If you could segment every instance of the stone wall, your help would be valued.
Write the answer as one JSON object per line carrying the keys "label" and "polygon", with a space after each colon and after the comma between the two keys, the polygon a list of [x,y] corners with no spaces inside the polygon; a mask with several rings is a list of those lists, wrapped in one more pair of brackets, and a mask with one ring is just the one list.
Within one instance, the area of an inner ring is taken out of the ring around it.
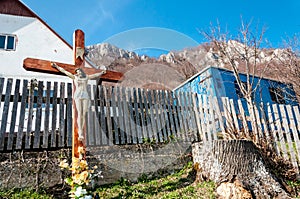
{"label": "stone wall", "polygon": [[[90,166],[98,165],[97,172],[101,172],[102,176],[97,182],[98,185],[112,183],[122,178],[132,181],[136,181],[141,177],[145,177],[150,178],[171,173],[178,169],[182,168],[187,162],[191,160],[191,152],[190,143],[179,143],[160,144],[126,145],[119,145],[100,147],[87,148],[87,159]],[[5,189],[10,188],[38,187],[49,188],[63,183],[66,173],[59,168],[59,162],[63,159],[71,160],[71,149],[59,149],[61,150],[31,152],[21,151],[6,153],[0,153],[0,187]]]}

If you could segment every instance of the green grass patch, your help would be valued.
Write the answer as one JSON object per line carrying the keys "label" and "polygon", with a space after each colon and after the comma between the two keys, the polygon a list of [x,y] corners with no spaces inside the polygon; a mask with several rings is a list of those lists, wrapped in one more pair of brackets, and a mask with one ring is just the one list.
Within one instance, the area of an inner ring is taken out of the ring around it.
{"label": "green grass patch", "polygon": [[100,187],[95,191],[99,194],[100,198],[110,199],[127,198],[158,198],[162,199],[181,198],[185,199],[192,198],[203,198],[207,199],[211,198],[215,198],[214,192],[215,188],[215,184],[211,182],[194,183],[195,178],[195,174],[192,168],[192,163],[190,162],[187,166],[178,172],[168,176],[161,178],[151,180],[144,178],[137,183],[132,183],[126,180],[127,179],[122,179],[118,182],[114,184]]}
{"label": "green grass patch", "polygon": [[[110,185],[104,185],[97,188],[95,192],[99,194],[100,198],[107,199],[143,198],[148,199],[150,198],[153,199],[157,198],[162,199],[171,199],[178,198],[187,199],[202,198],[204,199],[215,198],[215,184],[211,182],[194,183],[195,179],[195,173],[192,167],[192,162],[189,162],[183,169],[171,175],[164,177],[153,179],[148,179],[146,175],[141,176],[137,183],[133,183],[125,179],[122,179],[115,183]],[[51,193],[47,191],[41,191],[37,192],[31,189],[11,189],[13,190],[0,191],[0,198],[7,199],[18,199],[22,198],[35,199],[58,199],[67,198],[66,194],[62,194],[67,191],[60,189],[56,191],[51,189]],[[55,193],[55,196],[52,194]]]}

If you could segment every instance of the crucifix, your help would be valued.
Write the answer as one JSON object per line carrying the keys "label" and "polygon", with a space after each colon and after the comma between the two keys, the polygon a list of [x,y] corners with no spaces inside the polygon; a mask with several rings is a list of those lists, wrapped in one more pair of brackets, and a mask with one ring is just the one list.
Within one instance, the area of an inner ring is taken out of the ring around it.
{"label": "crucifix", "polygon": [[88,80],[99,77],[103,80],[110,81],[117,81],[122,78],[123,74],[115,71],[104,70],[92,68],[85,67],[85,56],[84,33],[80,30],[76,30],[74,33],[73,48],[74,60],[74,64],[69,64],[54,62],[46,60],[35,59],[31,58],[26,58],[24,61],[23,66],[26,70],[39,72],[51,74],[66,75],[72,79],[73,79],[73,113],[72,148],[72,157],[80,158],[79,157],[78,147],[83,147],[83,151],[85,152],[85,145],[84,141],[86,136],[85,116],[89,105],[89,97],[87,91],[87,84]]}

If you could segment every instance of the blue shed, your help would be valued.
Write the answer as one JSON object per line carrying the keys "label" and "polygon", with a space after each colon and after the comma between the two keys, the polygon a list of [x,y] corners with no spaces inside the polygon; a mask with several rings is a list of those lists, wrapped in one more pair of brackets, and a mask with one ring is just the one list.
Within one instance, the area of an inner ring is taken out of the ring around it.
{"label": "blue shed", "polygon": [[[243,99],[242,93],[240,91],[235,78],[233,72],[227,69],[210,66],[204,69],[187,80],[174,89],[172,90],[176,93],[181,92],[194,92],[199,94],[215,96],[219,99],[222,97],[227,97],[234,100]],[[263,102],[264,104],[268,103],[273,104],[281,104],[298,105],[296,97],[295,92],[291,84],[287,84],[277,81],[265,78],[261,78],[256,76],[250,76],[253,82],[253,86],[256,86],[260,80],[259,86],[255,93],[255,102],[258,103]],[[240,73],[241,81],[246,83],[246,74]]]}

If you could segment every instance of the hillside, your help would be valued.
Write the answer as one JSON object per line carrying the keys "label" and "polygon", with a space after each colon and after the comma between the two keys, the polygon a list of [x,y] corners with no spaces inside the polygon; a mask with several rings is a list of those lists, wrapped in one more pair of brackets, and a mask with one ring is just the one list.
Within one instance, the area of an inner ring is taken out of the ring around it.
{"label": "hillside", "polygon": [[[190,77],[204,68],[211,65],[230,69],[229,60],[220,57],[220,54],[213,45],[206,43],[200,45],[192,48],[185,49],[178,51],[172,51],[167,54],[163,54],[158,58],[151,58],[144,55],[140,56],[133,52],[130,52],[107,43],[103,43],[87,47],[87,55],[97,66],[106,65],[111,70],[119,71],[125,73],[125,81],[119,84],[132,87],[167,89],[172,89]],[[256,64],[257,67],[254,75],[262,75],[265,77],[282,81],[293,83],[295,90],[300,90],[300,84],[298,84],[297,74],[288,75],[291,69],[289,65],[282,64],[282,62],[290,63],[291,59],[291,53],[286,49],[280,49],[264,48],[257,51],[251,48],[249,53],[256,53],[250,61]],[[229,41],[227,45],[228,47],[228,51],[236,54],[243,53],[243,44],[235,41]],[[246,72],[245,62],[241,59],[236,60],[240,72]]]}

